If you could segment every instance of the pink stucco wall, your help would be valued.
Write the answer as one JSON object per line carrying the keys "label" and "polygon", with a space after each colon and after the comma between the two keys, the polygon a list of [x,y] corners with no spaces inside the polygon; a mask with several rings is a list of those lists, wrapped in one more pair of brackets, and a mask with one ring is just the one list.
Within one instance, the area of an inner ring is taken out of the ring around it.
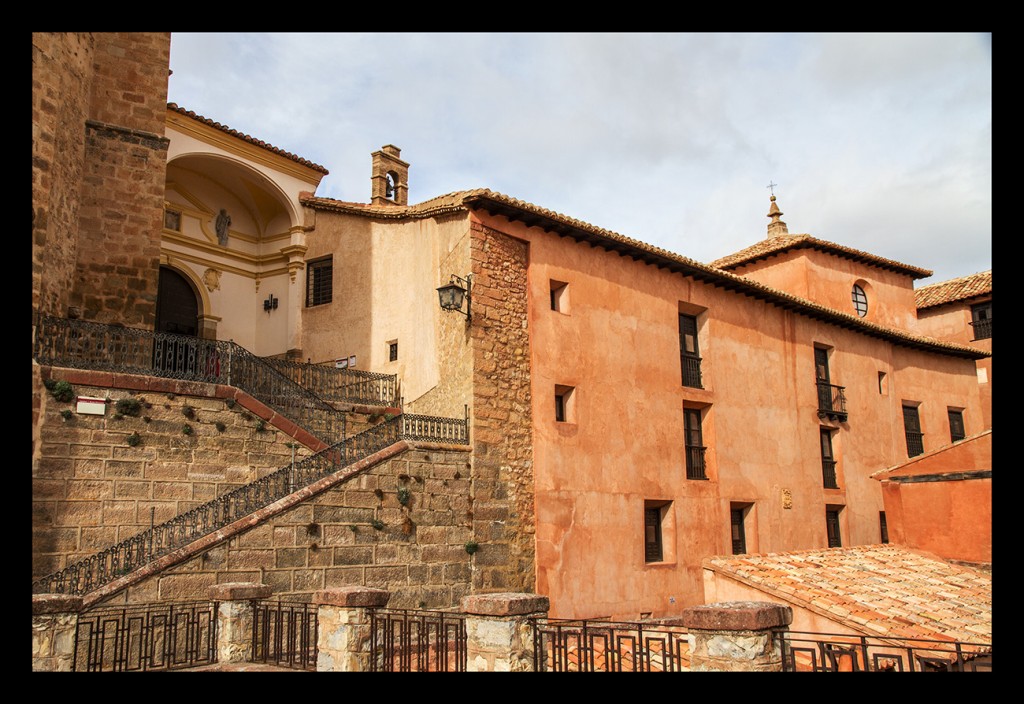
{"label": "pink stucco wall", "polygon": [[[843,545],[878,543],[880,511],[884,509],[880,485],[869,474],[907,459],[901,414],[902,400],[919,401],[926,430],[945,424],[947,404],[977,410],[978,397],[973,360],[914,350],[833,326],[601,249],[485,214],[477,214],[487,225],[525,241],[529,247],[529,322],[536,503],[537,591],[550,597],[553,617],[668,615],[705,600],[700,559],[731,552],[729,512],[731,502],[754,504],[746,525],[748,551],[782,551],[825,546],[825,505],[840,505]],[[848,422],[828,422],[818,419],[813,345],[830,346],[833,383],[847,386]],[[681,386],[678,319],[680,311],[698,315],[704,390]],[[685,479],[683,406],[702,408],[709,481]],[[672,501],[664,526],[665,561],[644,562],[643,513],[645,501]],[[834,427],[840,489],[825,490],[822,481],[819,427]],[[568,314],[550,309],[550,281],[568,282]],[[567,422],[555,421],[555,386],[573,388]],[[886,373],[885,393],[879,391],[878,372]]]}

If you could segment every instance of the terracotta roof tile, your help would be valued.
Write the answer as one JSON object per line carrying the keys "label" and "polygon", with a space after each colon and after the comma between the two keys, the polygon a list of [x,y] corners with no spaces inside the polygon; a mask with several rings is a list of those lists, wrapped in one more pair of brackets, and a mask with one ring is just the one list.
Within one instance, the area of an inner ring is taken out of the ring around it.
{"label": "terracotta roof tile", "polygon": [[894,545],[872,545],[855,547],[769,554],[715,557],[704,560],[704,567],[800,607],[806,608],[866,634],[894,637],[960,641],[991,647],[992,588],[990,574],[951,563]]}
{"label": "terracotta roof tile", "polygon": [[330,172],[324,167],[243,133],[179,106],[175,103],[167,103],[168,109],[181,114],[254,145],[262,148],[326,175]]}
{"label": "terracotta roof tile", "polygon": [[713,267],[728,270],[793,249],[812,248],[910,275],[916,278],[925,278],[932,275],[932,271],[909,265],[834,243],[818,239],[806,234],[793,234],[770,237],[735,253],[718,259],[710,263]]}
{"label": "terracotta roof tile", "polygon": [[925,309],[984,295],[990,295],[992,291],[992,270],[981,272],[921,287],[915,290],[915,301],[917,309]]}
{"label": "terracotta roof tile", "polygon": [[[462,210],[495,207],[499,210],[528,215],[534,223],[543,222],[542,227],[556,229],[561,234],[585,238],[592,243],[660,266],[667,264],[714,285],[739,290],[745,294],[764,299],[788,309],[794,309],[806,315],[901,344],[976,359],[991,356],[989,352],[966,345],[914,334],[866,321],[850,313],[836,310],[684,256],[488,189],[474,189],[453,192],[410,206],[362,204],[308,195],[300,196],[300,202],[308,207],[384,219],[418,218]],[[918,269],[861,253],[877,262],[889,262],[892,266],[903,267],[924,276],[931,275],[930,271]],[[856,251],[803,236],[797,236],[849,252]]]}

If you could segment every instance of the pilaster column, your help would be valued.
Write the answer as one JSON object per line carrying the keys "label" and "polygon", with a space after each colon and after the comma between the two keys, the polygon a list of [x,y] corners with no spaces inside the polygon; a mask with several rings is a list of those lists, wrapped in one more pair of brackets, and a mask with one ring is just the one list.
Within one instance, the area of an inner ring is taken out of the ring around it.
{"label": "pilaster column", "polygon": [[74,662],[75,638],[79,613],[82,609],[83,601],[81,597],[58,594],[39,594],[32,597],[32,671],[69,672],[74,670]]}
{"label": "pilaster column", "polygon": [[385,606],[392,595],[388,591],[357,586],[349,586],[316,591],[313,596],[313,603],[318,605],[318,656],[316,668],[318,672],[366,672],[371,670],[371,659],[373,655],[370,648],[372,635],[370,609]]}
{"label": "pilaster column", "polygon": [[548,597],[521,593],[496,593],[466,596],[462,601],[462,610],[466,615],[467,651],[467,672],[518,672],[533,671],[535,660],[532,618],[548,616],[549,602]]}
{"label": "pilaster column", "polygon": [[252,659],[253,617],[253,600],[265,599],[273,593],[270,586],[258,583],[238,582],[220,584],[210,587],[209,593],[210,599],[218,602],[217,625],[217,654],[219,663],[238,662],[248,662]]}
{"label": "pilaster column", "polygon": [[781,672],[784,634],[792,620],[792,609],[788,606],[767,602],[744,601],[740,602],[723,602],[692,607],[683,611],[682,622],[692,637],[690,671],[734,671]]}

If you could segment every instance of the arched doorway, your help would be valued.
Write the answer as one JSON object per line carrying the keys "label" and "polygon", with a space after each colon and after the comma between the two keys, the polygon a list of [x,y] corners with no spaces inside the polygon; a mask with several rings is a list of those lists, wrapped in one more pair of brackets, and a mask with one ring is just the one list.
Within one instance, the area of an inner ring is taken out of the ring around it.
{"label": "arched doorway", "polygon": [[198,327],[199,306],[196,294],[186,278],[169,267],[161,266],[159,276],[155,331],[156,333],[166,332],[192,336],[196,335]]}

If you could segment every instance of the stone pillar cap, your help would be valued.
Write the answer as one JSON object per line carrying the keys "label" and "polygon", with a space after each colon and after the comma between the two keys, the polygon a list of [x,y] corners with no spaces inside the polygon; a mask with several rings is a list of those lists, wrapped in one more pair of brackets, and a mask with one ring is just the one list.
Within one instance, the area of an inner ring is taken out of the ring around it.
{"label": "stone pillar cap", "polygon": [[501,616],[530,614],[549,611],[549,597],[525,593],[491,593],[472,595],[463,598],[461,605],[462,611],[469,614],[478,615]]}
{"label": "stone pillar cap", "polygon": [[32,597],[32,615],[38,615],[56,613],[76,613],[81,611],[83,606],[83,598],[80,596],[61,594],[34,594]]}
{"label": "stone pillar cap", "polygon": [[268,585],[252,582],[230,582],[210,586],[209,591],[209,599],[219,601],[233,601],[268,598],[272,593],[272,588]]}
{"label": "stone pillar cap", "polygon": [[746,631],[763,630],[780,626],[788,626],[792,621],[792,607],[777,603],[750,601],[735,601],[733,602],[721,602],[696,606],[685,609],[682,614],[683,625],[691,629],[714,631]]}
{"label": "stone pillar cap", "polygon": [[386,590],[356,586],[347,586],[316,591],[313,596],[313,604],[346,607],[384,607],[388,602],[392,593]]}

